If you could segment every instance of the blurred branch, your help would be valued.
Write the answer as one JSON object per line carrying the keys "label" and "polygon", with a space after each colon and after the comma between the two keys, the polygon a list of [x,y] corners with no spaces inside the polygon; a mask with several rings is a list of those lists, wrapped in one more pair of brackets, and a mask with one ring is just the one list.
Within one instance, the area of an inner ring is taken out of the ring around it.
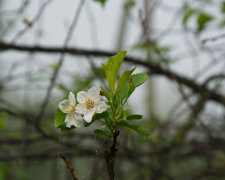
{"label": "blurred branch", "polygon": [[78,179],[74,173],[74,170],[69,160],[61,153],[60,152],[59,157],[62,158],[66,165],[66,166],[70,172],[73,179],[74,180],[78,180]]}
{"label": "blurred branch", "polygon": [[[200,94],[203,92],[207,94],[209,94],[208,99],[215,101],[224,106],[225,106],[225,99],[224,95],[222,95],[216,92],[196,83],[195,80],[193,80],[178,74],[172,71],[173,70],[166,69],[161,66],[154,63],[148,62],[144,59],[128,56],[127,56],[125,60],[126,61],[130,63],[135,64],[141,65],[149,69],[151,73],[151,74],[155,74],[164,76],[170,79],[179,83],[183,84],[191,89],[196,93]],[[54,47],[40,46],[30,46],[21,44],[19,45],[10,44],[2,42],[0,42],[0,51],[5,51],[12,50],[24,52],[46,53],[52,54],[61,53],[66,53],[71,55],[82,56],[88,56],[105,57],[113,55],[117,53],[112,51],[96,50],[92,50],[73,48]]]}
{"label": "blurred branch", "polygon": [[[47,91],[46,95],[43,102],[41,106],[41,108],[36,118],[36,123],[38,123],[39,124],[42,117],[48,104],[48,102],[50,98],[52,90],[55,84],[55,82],[57,78],[58,74],[63,63],[65,58],[65,52],[61,52],[60,59],[57,64],[58,64],[56,69],[55,70],[53,74],[49,85]],[[77,10],[74,15],[73,20],[69,28],[68,32],[64,41],[64,43],[63,47],[66,48],[67,48],[69,41],[71,38],[73,34],[74,29],[78,21],[83,5],[85,1],[86,0],[81,0]]]}
{"label": "blurred branch", "polygon": [[[26,27],[17,33],[15,37],[13,38],[12,43],[14,43],[16,41],[31,28],[40,18],[47,6],[52,0],[46,0],[41,6],[39,9],[38,13],[36,15],[32,21],[28,22],[27,23]],[[29,2],[25,3],[25,6],[27,3]]]}
{"label": "blurred branch", "polygon": [[201,41],[203,45],[204,44],[205,44],[210,41],[215,41],[225,38],[225,34],[220,34],[220,35],[208,38],[206,38]]}

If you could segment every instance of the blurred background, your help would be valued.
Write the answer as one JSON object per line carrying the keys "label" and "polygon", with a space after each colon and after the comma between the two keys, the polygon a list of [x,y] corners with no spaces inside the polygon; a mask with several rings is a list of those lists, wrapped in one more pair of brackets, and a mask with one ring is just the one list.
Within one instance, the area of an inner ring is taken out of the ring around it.
{"label": "blurred background", "polygon": [[122,129],[118,141],[118,151],[115,164],[116,180],[137,180],[144,179],[157,180],[204,179],[221,180],[225,179],[225,56],[224,48],[225,42],[225,1],[221,0],[114,0],[0,0],[0,180],[52,180],[71,179],[71,175],[62,160],[57,156],[61,152],[72,162],[76,176],[80,179],[97,180],[108,179],[104,156],[105,151],[110,147],[111,141],[107,138],[97,136],[92,132],[100,124],[94,123],[90,128],[80,128],[67,132],[62,132],[54,127],[54,115],[60,101],[65,98],[69,91],[75,91],[86,90],[94,85],[100,85],[105,86],[106,82],[104,73],[101,65],[111,56],[122,50],[128,51],[126,62],[122,66],[121,70],[138,66],[135,72],[149,73],[149,80],[133,94],[127,105],[130,111],[134,113],[143,114],[144,119],[138,122],[150,135],[149,139],[144,139],[139,135],[127,129]]}

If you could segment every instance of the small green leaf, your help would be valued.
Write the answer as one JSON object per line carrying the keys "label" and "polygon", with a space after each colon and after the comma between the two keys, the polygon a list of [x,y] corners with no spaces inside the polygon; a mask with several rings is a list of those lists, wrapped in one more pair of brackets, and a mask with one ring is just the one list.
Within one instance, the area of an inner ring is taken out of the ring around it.
{"label": "small green leaf", "polygon": [[103,124],[109,129],[111,129],[110,124],[106,119],[100,119],[99,121]]}
{"label": "small green leaf", "polygon": [[225,13],[225,1],[223,1],[221,5],[221,11],[224,15]]}
{"label": "small green leaf", "polygon": [[65,122],[66,114],[64,113],[58,108],[55,114],[54,119],[54,124],[56,128],[60,128],[60,126],[65,125]]}
{"label": "small green leaf", "polygon": [[134,83],[135,87],[135,88],[141,85],[148,79],[148,75],[143,73],[137,73],[139,74],[135,74],[131,76],[132,78],[132,82]]}
{"label": "small green leaf", "polygon": [[132,80],[131,84],[130,82],[129,84],[129,88],[128,97],[133,93],[136,88],[144,83],[148,79],[148,75],[143,73],[137,73],[139,74],[135,74],[131,76]]}
{"label": "small green leaf", "polygon": [[128,128],[132,129],[141,135],[142,135],[143,138],[148,138],[149,134],[150,133],[145,132],[140,126],[129,124],[127,121],[123,120],[119,122],[120,125]]}
{"label": "small green leaf", "polygon": [[4,130],[6,127],[6,122],[7,114],[5,113],[0,113],[0,130]]}
{"label": "small green leaf", "polygon": [[94,133],[101,136],[111,136],[111,133],[108,131],[106,130],[96,129],[95,128]]}
{"label": "small green leaf", "polygon": [[104,6],[107,0],[93,0],[100,3],[101,3],[102,6]]}
{"label": "small green leaf", "polygon": [[116,92],[122,100],[128,93],[128,81],[131,75],[136,68],[136,67],[128,71],[125,71],[121,76],[118,81]]}
{"label": "small green leaf", "polygon": [[10,132],[9,135],[10,138],[17,139],[21,137],[21,133],[19,132]]}
{"label": "small green leaf", "polygon": [[24,18],[23,21],[24,24],[28,26],[31,26],[33,24],[26,18]]}
{"label": "small green leaf", "polygon": [[127,116],[127,118],[125,119],[130,120],[139,120],[143,118],[143,116],[141,115],[136,114],[132,115]]}
{"label": "small green leaf", "polygon": [[115,88],[115,84],[118,72],[119,69],[122,62],[125,57],[126,53],[126,51],[122,51],[120,52],[115,55],[110,57],[106,65],[103,64],[103,67],[105,71],[108,83],[110,87],[112,93],[113,91],[114,93]]}
{"label": "small green leaf", "polygon": [[195,15],[196,11],[197,10],[192,9],[188,9],[185,13],[182,20],[182,23],[186,29],[186,27],[188,22],[190,18],[194,15]]}
{"label": "small green leaf", "polygon": [[135,1],[133,0],[131,0],[124,3],[124,8],[127,9],[133,8],[135,5]]}
{"label": "small green leaf", "polygon": [[184,15],[182,19],[182,23],[185,28],[187,27],[188,22],[192,16],[196,14],[198,11],[198,10],[191,8],[189,4],[186,2],[185,4],[184,2],[183,12],[184,10]]}
{"label": "small green leaf", "polygon": [[200,13],[197,19],[197,22],[198,26],[197,31],[198,33],[202,32],[205,28],[205,27],[207,24],[208,23],[214,19],[213,16],[205,13]]}

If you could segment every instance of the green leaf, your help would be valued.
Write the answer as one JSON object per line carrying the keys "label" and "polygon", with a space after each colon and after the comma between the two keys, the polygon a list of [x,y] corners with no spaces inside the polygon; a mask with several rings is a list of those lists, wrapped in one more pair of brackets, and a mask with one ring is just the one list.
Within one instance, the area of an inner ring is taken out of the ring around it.
{"label": "green leaf", "polygon": [[94,122],[98,120],[108,118],[109,117],[109,113],[106,111],[100,114],[95,114],[93,117],[91,122],[89,123],[85,121],[84,122],[84,126],[87,127],[89,126]]}
{"label": "green leaf", "polygon": [[197,20],[198,27],[197,30],[198,33],[202,32],[205,28],[207,24],[208,23],[214,19],[213,16],[205,13],[199,13]]}
{"label": "green leaf", "polygon": [[111,135],[110,131],[98,129],[96,129],[95,128],[94,133],[101,136],[111,136]]}
{"label": "green leaf", "polygon": [[110,57],[106,65],[103,64],[103,67],[105,71],[108,83],[110,87],[112,93],[113,91],[114,93],[115,88],[115,84],[118,72],[119,69],[122,62],[125,57],[126,53],[126,51],[122,51],[120,52],[115,55]]}
{"label": "green leaf", "polygon": [[130,0],[124,3],[124,8],[127,9],[133,8],[135,5],[135,1],[134,0]]}
{"label": "green leaf", "polygon": [[104,6],[107,0],[93,0],[97,2],[98,2],[103,6]]}
{"label": "green leaf", "polygon": [[148,80],[148,75],[143,73],[137,73],[139,74],[135,74],[131,76],[132,80],[132,81],[134,84],[135,88],[141,85],[145,82],[146,82],[147,78]]}
{"label": "green leaf", "polygon": [[221,11],[224,15],[225,13],[225,1],[223,1],[221,5]]}
{"label": "green leaf", "polygon": [[135,74],[131,76],[132,80],[131,84],[130,82],[129,84],[129,88],[128,97],[133,93],[136,88],[144,83],[148,79],[148,75],[143,73],[137,73],[139,74]]}
{"label": "green leaf", "polygon": [[188,22],[192,16],[196,14],[198,11],[198,10],[191,8],[189,4],[187,2],[185,3],[184,4],[184,8],[183,6],[184,11],[184,15],[182,19],[182,23],[185,28],[187,27]]}
{"label": "green leaf", "polygon": [[141,135],[142,135],[143,138],[148,138],[149,134],[150,133],[145,132],[140,126],[129,124],[127,121],[123,120],[119,122],[120,125],[128,128],[132,129]]}
{"label": "green leaf", "polygon": [[139,120],[143,118],[143,116],[142,115],[134,114],[132,115],[127,116],[127,118],[125,119],[130,120]]}
{"label": "green leaf", "polygon": [[10,132],[9,135],[10,138],[17,139],[21,137],[21,133],[19,132]]}
{"label": "green leaf", "polygon": [[128,81],[131,75],[136,68],[136,67],[128,71],[125,71],[121,76],[118,81],[116,92],[122,100],[128,93]]}
{"label": "green leaf", "polygon": [[188,22],[190,18],[194,15],[195,15],[196,11],[195,9],[187,9],[183,17],[182,22],[182,23],[186,29],[186,27]]}
{"label": "green leaf", "polygon": [[6,127],[6,122],[7,114],[5,113],[0,113],[0,130],[4,130]]}
{"label": "green leaf", "polygon": [[54,119],[54,124],[56,128],[61,128],[59,127],[65,125],[65,122],[66,114],[64,113],[58,108],[55,114]]}

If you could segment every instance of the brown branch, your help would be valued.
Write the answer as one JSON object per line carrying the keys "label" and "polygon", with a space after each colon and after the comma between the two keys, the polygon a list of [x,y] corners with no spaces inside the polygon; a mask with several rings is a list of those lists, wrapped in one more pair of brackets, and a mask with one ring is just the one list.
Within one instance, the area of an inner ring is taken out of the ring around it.
{"label": "brown branch", "polygon": [[225,34],[221,34],[213,37],[207,38],[206,38],[201,41],[203,45],[204,44],[205,44],[210,41],[212,42],[215,41],[225,38]]}
{"label": "brown branch", "polygon": [[78,180],[78,179],[74,173],[74,169],[71,164],[69,160],[61,153],[59,153],[59,157],[62,158],[66,165],[66,166],[70,172],[73,179],[74,180]]}
{"label": "brown branch", "polygon": [[117,150],[118,150],[116,146],[117,146],[117,138],[119,134],[119,131],[116,131],[113,136],[113,143],[111,147],[110,146],[110,151],[106,151],[105,154],[106,161],[107,167],[107,172],[110,180],[114,180],[115,175],[114,168],[114,164]]}
{"label": "brown branch", "polygon": [[[144,59],[137,58],[129,56],[127,56],[125,60],[125,61],[133,64],[137,64],[145,67],[149,69],[151,73],[151,74],[155,74],[164,76],[172,80],[182,84],[190,88],[194,92],[200,94],[205,93],[211,95],[207,98],[214,101],[215,101],[224,106],[225,106],[225,97],[222,95],[206,87],[205,87],[201,84],[197,84],[195,81],[178,74],[172,71],[173,70],[166,69],[159,65],[157,65],[153,63],[148,62]],[[0,42],[0,51],[4,51],[13,50],[24,52],[46,53],[52,54],[61,53],[66,53],[71,55],[82,56],[91,56],[102,57],[111,56],[117,53],[112,51],[96,50],[92,50],[73,48],[52,47],[40,46],[30,46],[21,44],[19,45],[9,44],[2,42]]]}

